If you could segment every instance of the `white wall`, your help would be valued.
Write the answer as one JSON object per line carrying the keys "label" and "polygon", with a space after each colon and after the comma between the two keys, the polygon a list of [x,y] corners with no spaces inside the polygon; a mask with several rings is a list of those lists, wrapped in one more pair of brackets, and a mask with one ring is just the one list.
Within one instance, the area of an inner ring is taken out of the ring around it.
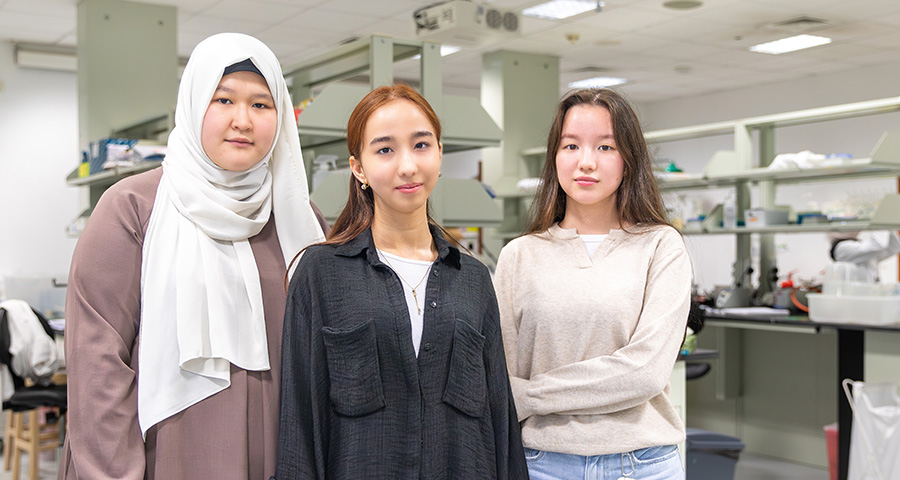
{"label": "white wall", "polygon": [[0,44],[0,155],[0,250],[0,277],[56,277],[65,280],[76,240],[66,236],[64,227],[86,207],[86,196],[80,189],[66,186],[65,176],[79,164],[76,74],[72,73],[19,68],[14,64],[13,49],[9,43]]}
{"label": "white wall", "polygon": [[[638,105],[642,120],[648,131],[890,97],[900,96],[900,62],[871,68],[758,86],[751,88],[655,103]],[[884,131],[900,131],[900,111],[863,117],[775,129],[776,153],[796,152],[808,149],[818,153],[849,153],[858,159],[867,157]],[[811,206],[821,208],[850,196],[870,198],[898,191],[895,179],[870,179],[844,182],[798,184],[777,187],[776,204],[790,205],[797,211],[809,210]],[[800,235],[775,235],[779,273],[783,275],[795,270],[800,277],[821,280],[821,272],[830,261],[828,257],[829,244],[824,234],[804,234]],[[733,235],[687,237],[694,259],[696,279],[702,290],[730,283],[735,244]],[[700,172],[716,150],[733,150],[733,139],[731,135],[664,143],[651,146],[658,158],[671,158],[687,172]],[[701,202],[705,211],[723,200],[728,190],[717,190],[690,195]],[[882,279],[898,280],[896,259],[881,263]],[[754,191],[753,205],[757,205]]]}

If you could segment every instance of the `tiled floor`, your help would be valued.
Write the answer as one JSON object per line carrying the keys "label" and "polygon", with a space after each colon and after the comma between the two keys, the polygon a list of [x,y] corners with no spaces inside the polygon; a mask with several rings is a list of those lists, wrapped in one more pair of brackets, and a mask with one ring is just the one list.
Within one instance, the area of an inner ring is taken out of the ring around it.
{"label": "tiled floor", "polygon": [[[50,460],[43,456],[40,465],[40,480],[52,480],[57,478],[58,460]],[[20,480],[26,480],[30,479],[30,473],[28,470],[28,458],[27,454],[23,454],[22,459],[22,470],[20,476]],[[1,463],[0,466],[0,480],[12,480],[12,470],[3,470]],[[57,459],[59,453],[57,451]]]}
{"label": "tiled floor", "polygon": [[736,467],[734,480],[830,480],[827,470],[813,468],[805,466],[773,460],[768,458],[750,455],[742,452]]}

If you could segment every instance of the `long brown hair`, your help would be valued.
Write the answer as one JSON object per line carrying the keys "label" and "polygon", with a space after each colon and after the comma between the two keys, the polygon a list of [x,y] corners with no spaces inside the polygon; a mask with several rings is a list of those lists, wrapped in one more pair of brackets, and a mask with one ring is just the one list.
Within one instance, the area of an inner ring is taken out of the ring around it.
{"label": "long brown hair", "polygon": [[566,115],[571,108],[578,105],[605,107],[610,113],[614,138],[624,164],[623,179],[616,192],[616,207],[620,227],[624,224],[668,224],[656,180],[652,171],[651,159],[638,117],[631,105],[621,94],[611,89],[577,89],[569,93],[560,101],[548,135],[546,157],[541,176],[542,183],[537,192],[533,201],[525,234],[543,232],[565,217],[567,197],[559,182],[556,161],[556,156],[560,146],[563,127]]}

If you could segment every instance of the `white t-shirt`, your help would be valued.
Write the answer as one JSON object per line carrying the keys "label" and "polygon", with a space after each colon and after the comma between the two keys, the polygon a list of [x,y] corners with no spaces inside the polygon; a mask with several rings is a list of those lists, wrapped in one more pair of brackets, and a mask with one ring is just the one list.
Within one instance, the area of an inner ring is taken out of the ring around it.
{"label": "white t-shirt", "polygon": [[[412,339],[414,350],[417,357],[422,336],[426,286],[428,281],[428,274],[432,266],[432,262],[426,261],[409,259],[390,254],[377,248],[378,257],[393,270],[400,278],[400,282],[403,288],[409,313]],[[415,288],[415,295],[412,293]]]}
{"label": "white t-shirt", "polygon": [[599,246],[608,235],[609,234],[579,234],[579,236],[582,240],[587,251],[589,256],[593,255],[593,254]]}

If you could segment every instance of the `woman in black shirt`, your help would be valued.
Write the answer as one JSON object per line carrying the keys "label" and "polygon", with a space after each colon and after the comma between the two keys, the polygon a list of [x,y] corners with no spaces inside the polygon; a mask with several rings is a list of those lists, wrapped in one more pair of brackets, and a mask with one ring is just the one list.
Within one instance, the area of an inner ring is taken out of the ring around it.
{"label": "woman in black shirt", "polygon": [[348,202],[325,243],[308,248],[300,259],[290,285],[284,329],[280,448],[276,479],[526,479],[527,471],[505,363],[496,300],[487,268],[446,241],[439,226],[428,215],[428,197],[438,180],[442,151],[440,123],[429,104],[416,91],[405,85],[378,88],[366,96],[351,114],[347,127],[352,175]]}

